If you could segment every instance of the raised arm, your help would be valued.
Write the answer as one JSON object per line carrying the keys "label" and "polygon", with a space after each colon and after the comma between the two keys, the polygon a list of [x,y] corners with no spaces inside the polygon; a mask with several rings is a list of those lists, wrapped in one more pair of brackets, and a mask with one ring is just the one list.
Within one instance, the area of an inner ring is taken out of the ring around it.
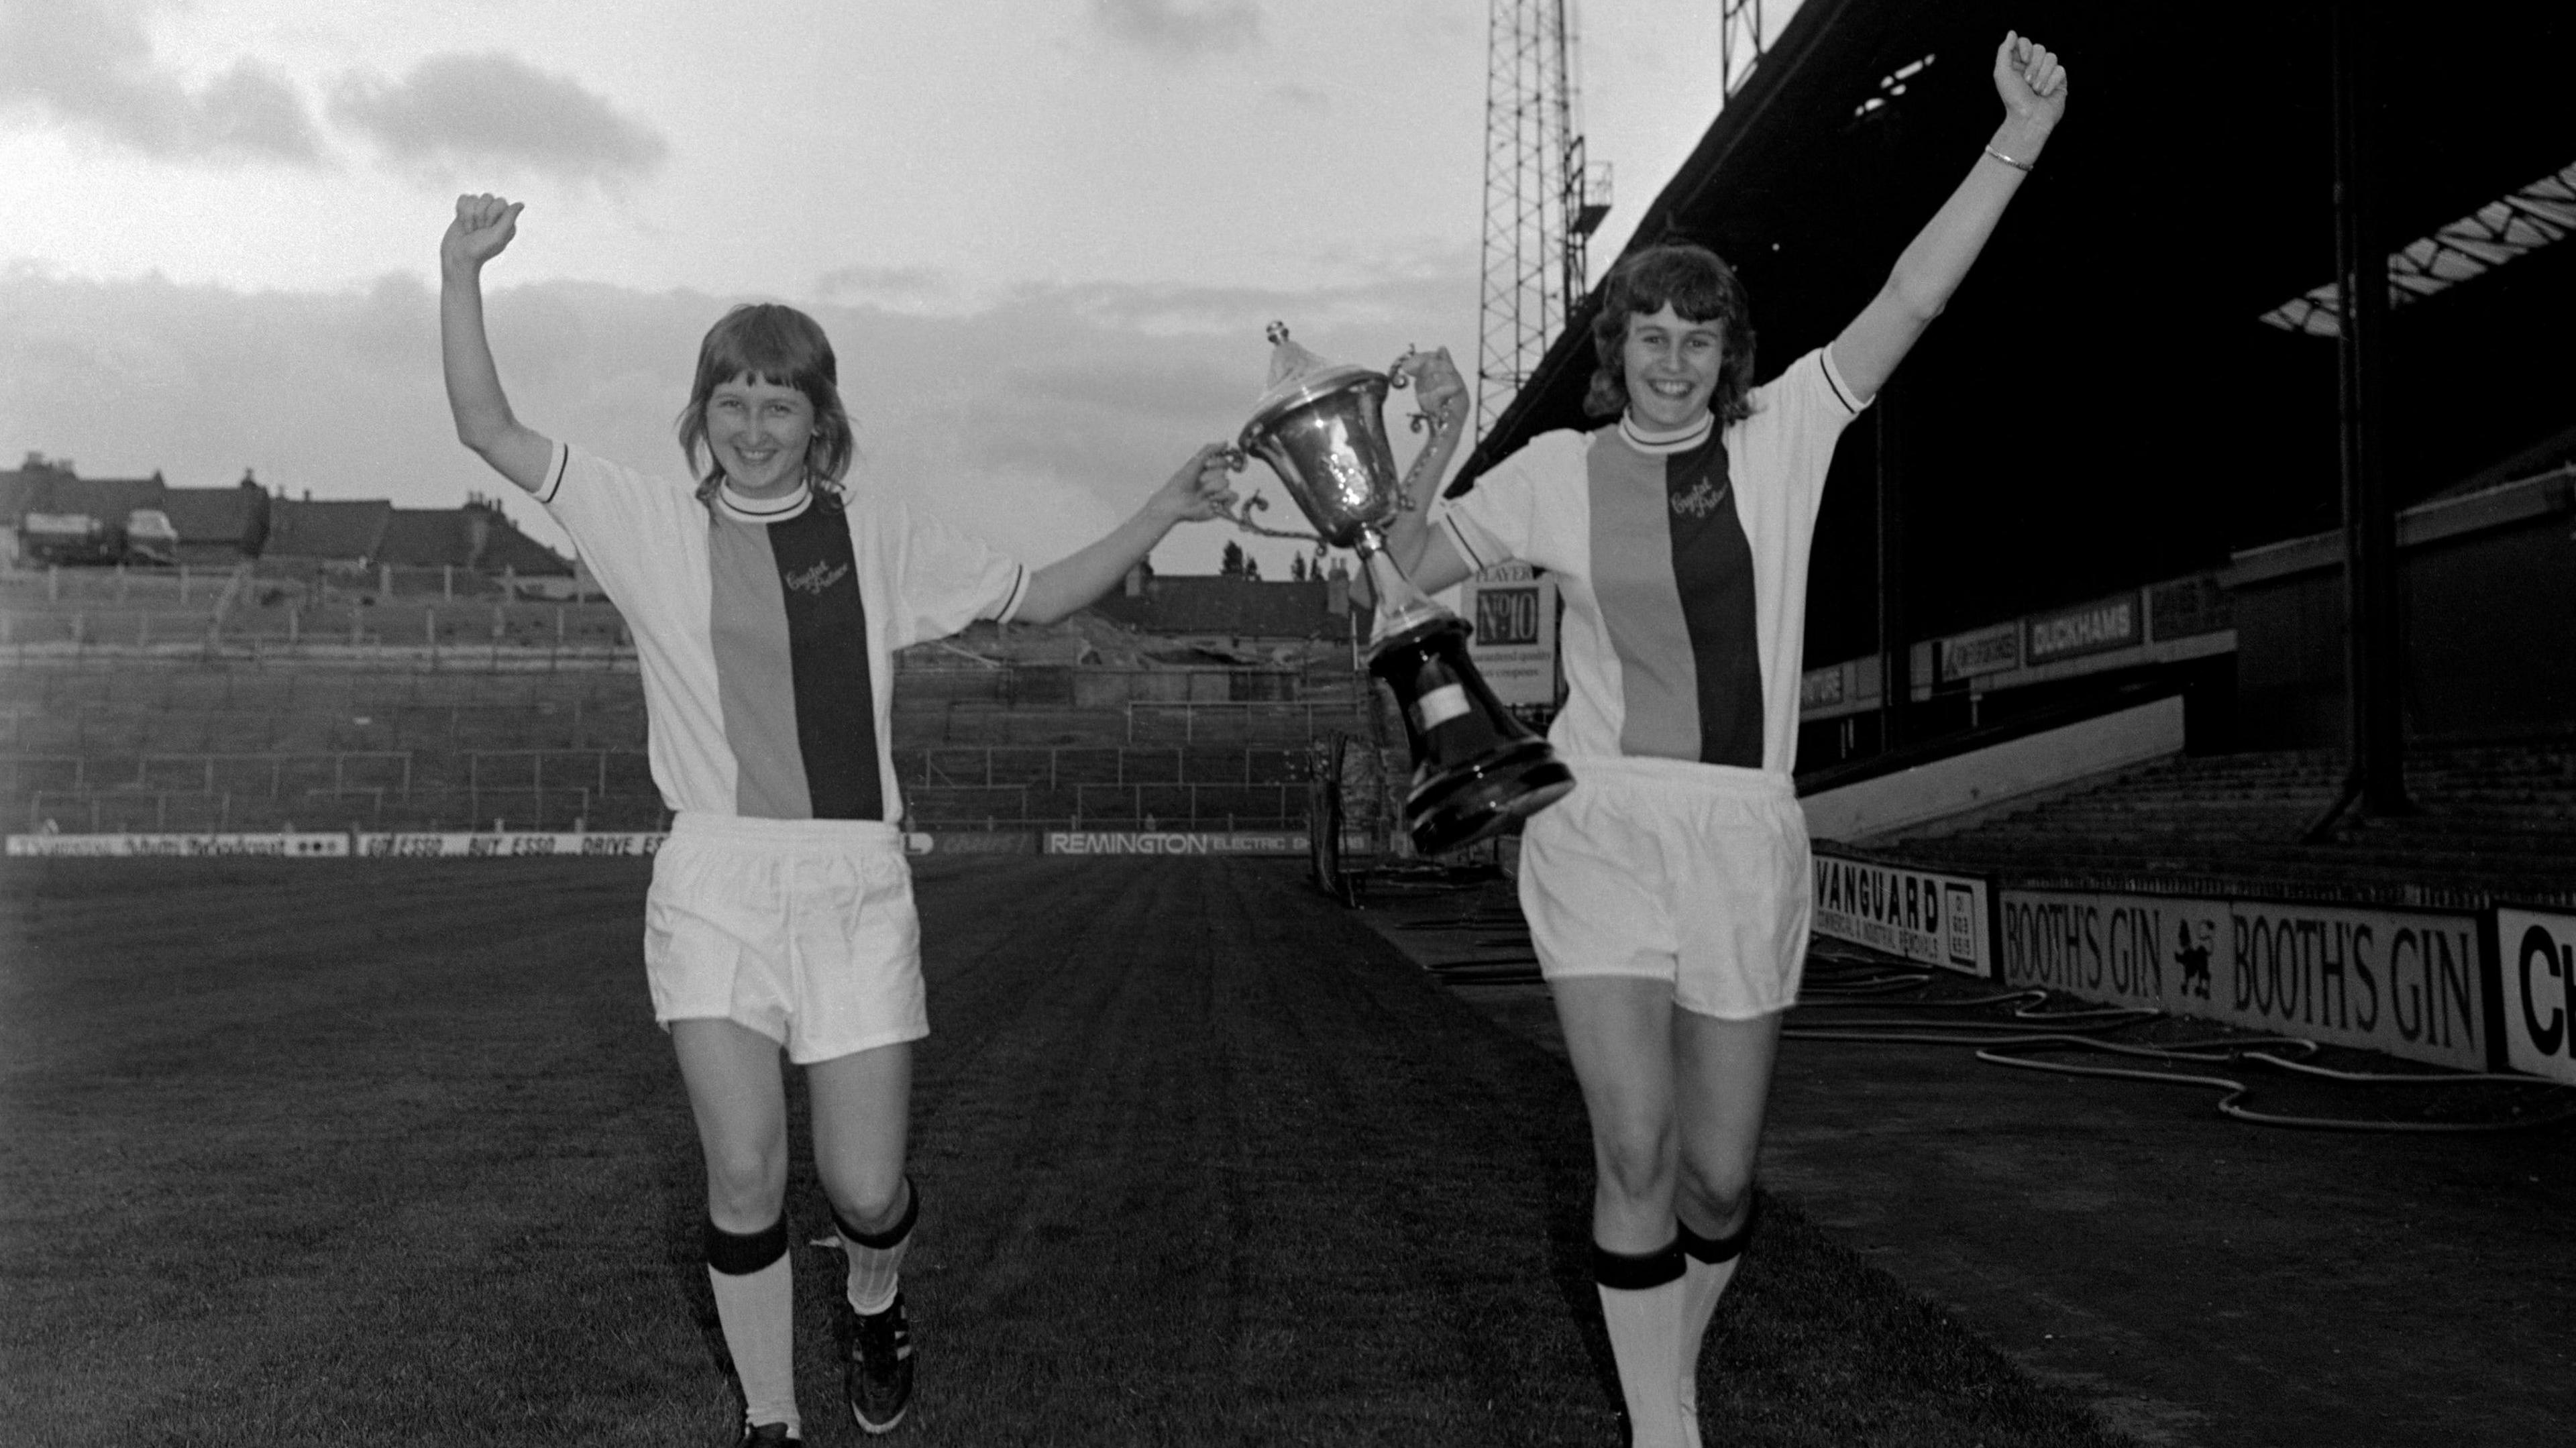
{"label": "raised arm", "polygon": [[1439,591],[1464,580],[1472,572],[1443,531],[1429,527],[1428,514],[1466,427],[1467,390],[1446,348],[1429,353],[1410,353],[1408,370],[1414,379],[1420,410],[1438,423],[1412,468],[1412,506],[1391,520],[1387,530],[1388,554],[1410,581],[1427,593]]}
{"label": "raised arm", "polygon": [[1202,446],[1131,518],[1091,545],[1033,572],[1016,618],[1038,624],[1052,623],[1068,616],[1109,592],[1177,523],[1215,518],[1233,501],[1226,450],[1220,443]]}
{"label": "raised arm", "polygon": [[1837,370],[1864,400],[1875,395],[1934,318],[1940,314],[1977,257],[2063,115],[2067,97],[2067,74],[2055,55],[2028,38],[2009,33],[1995,55],[1994,81],[2007,115],[1956,190],[1900,256],[1884,287],[1832,343]]}
{"label": "raised arm", "polygon": [[510,243],[521,206],[488,194],[458,197],[456,213],[441,242],[441,339],[445,382],[458,437],[499,473],[530,493],[542,486],[552,459],[553,442],[518,422],[501,387],[486,336],[480,281],[481,267]]}

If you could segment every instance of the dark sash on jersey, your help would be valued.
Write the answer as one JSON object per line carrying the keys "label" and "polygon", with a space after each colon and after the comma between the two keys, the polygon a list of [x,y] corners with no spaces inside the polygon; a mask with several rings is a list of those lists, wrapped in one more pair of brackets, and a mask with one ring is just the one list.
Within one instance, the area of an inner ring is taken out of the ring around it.
{"label": "dark sash on jersey", "polygon": [[818,502],[787,521],[762,525],[719,520],[712,524],[715,647],[724,724],[737,764],[736,808],[742,815],[767,818],[884,819],[865,615],[846,515]]}
{"label": "dark sash on jersey", "polygon": [[1621,668],[1622,753],[1757,768],[1763,764],[1763,715],[1752,555],[1736,506],[1722,433],[1685,452],[1661,456],[1637,451],[1606,429],[1588,451],[1595,594]]}

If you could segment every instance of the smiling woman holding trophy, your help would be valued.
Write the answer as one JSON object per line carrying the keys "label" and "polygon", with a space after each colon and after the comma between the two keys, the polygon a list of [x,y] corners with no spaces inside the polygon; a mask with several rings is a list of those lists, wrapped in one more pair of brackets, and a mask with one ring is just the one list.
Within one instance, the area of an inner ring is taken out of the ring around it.
{"label": "smiling woman holding trophy", "polygon": [[[2006,116],[1950,197],[1899,257],[1885,285],[1837,337],[1757,388],[1747,301],[1730,267],[1698,245],[1664,244],[1629,253],[1605,278],[1593,331],[1598,361],[1586,409],[1606,425],[1535,437],[1434,520],[1423,488],[1386,528],[1388,553],[1415,586],[1435,592],[1497,563],[1520,559],[1556,575],[1566,610],[1561,637],[1569,695],[1549,734],[1577,786],[1526,826],[1518,889],[1589,1113],[1596,1158],[1592,1262],[1636,1448],[1697,1448],[1697,1363],[1707,1326],[1753,1229],[1753,1173],[1782,1015],[1796,1001],[1811,917],[1809,845],[1792,784],[1809,545],[1838,433],[1874,396],[1965,277],[2065,110],[2068,78],[2054,55],[2025,37],[2006,35],[1992,73]],[[1420,368],[1426,408],[1464,389],[1453,368]]]}

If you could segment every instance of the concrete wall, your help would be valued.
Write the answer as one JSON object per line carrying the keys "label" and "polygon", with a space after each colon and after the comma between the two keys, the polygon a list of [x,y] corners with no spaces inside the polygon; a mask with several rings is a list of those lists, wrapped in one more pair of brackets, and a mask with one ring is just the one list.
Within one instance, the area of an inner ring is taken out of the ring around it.
{"label": "concrete wall", "polygon": [[2109,715],[1802,798],[1812,839],[1853,842],[1969,811],[1980,811],[2085,778],[2180,753],[2184,746],[2185,702],[2177,695]]}

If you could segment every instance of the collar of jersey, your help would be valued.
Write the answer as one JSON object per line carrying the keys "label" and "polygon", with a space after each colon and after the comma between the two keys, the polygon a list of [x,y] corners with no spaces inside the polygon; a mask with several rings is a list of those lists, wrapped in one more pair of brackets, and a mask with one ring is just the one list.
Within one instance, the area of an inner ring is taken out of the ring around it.
{"label": "collar of jersey", "polygon": [[1654,455],[1667,455],[1687,451],[1704,443],[1713,431],[1714,413],[1704,412],[1696,422],[1685,428],[1672,432],[1649,432],[1635,426],[1632,417],[1623,410],[1617,424],[1624,440],[1639,451]]}
{"label": "collar of jersey", "polygon": [[757,499],[745,497],[734,490],[729,482],[719,487],[716,497],[718,507],[724,515],[736,521],[753,524],[775,524],[791,520],[801,515],[812,503],[813,491],[810,479],[800,479],[795,489],[788,494],[777,498]]}

